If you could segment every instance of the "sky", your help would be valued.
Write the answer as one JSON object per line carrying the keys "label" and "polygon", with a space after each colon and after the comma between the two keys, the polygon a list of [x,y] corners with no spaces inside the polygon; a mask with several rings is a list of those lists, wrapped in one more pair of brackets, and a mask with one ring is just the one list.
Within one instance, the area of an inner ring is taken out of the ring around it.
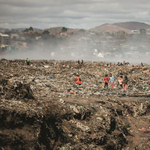
{"label": "sky", "polygon": [[90,29],[105,23],[127,22],[130,21],[142,22],[150,24],[150,0],[0,0],[0,28],[6,28],[10,29],[15,28],[28,28],[31,26],[35,28],[45,29],[53,27],[58,27],[79,28]]}

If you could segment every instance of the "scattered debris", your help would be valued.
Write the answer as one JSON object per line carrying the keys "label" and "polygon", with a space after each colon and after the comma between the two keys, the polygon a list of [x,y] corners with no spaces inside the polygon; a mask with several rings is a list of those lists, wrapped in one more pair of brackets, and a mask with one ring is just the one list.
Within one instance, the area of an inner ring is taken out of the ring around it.
{"label": "scattered debris", "polygon": [[[1,68],[0,73],[0,149],[5,149],[9,150],[14,149],[28,149],[32,150],[49,149],[59,150],[82,149],[118,150],[135,149],[150,149],[149,141],[150,137],[147,133],[150,129],[147,125],[149,123],[150,107],[149,97],[150,95],[150,82],[149,65],[145,68],[134,65],[134,66],[128,64],[120,66],[116,65],[111,66],[103,62],[85,62],[81,65],[73,61],[31,61],[30,66],[27,66],[24,60],[16,60],[12,61],[6,60],[1,60],[0,63]],[[120,76],[120,74],[127,75],[129,80],[127,90],[119,89],[117,82]],[[114,87],[112,90],[110,83],[108,89],[104,89],[104,75],[111,73],[114,77]],[[73,80],[75,75],[78,71],[82,79],[82,85],[75,84]]]}

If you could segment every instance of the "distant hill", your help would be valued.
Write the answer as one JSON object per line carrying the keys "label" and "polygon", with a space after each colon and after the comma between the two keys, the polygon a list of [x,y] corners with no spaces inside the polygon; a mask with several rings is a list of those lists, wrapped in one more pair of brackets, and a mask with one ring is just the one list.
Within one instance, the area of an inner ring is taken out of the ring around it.
{"label": "distant hill", "polygon": [[[62,28],[64,27],[52,27],[54,28],[43,29],[49,31],[51,33],[58,33],[62,32]],[[73,32],[77,32],[82,29],[77,29],[67,28],[67,33]]]}
{"label": "distant hill", "polygon": [[51,28],[48,28],[43,30],[49,31],[51,33],[57,33],[61,32],[63,27],[55,27]]}
{"label": "distant hill", "polygon": [[[23,31],[27,28],[17,28],[15,29],[19,31]],[[37,28],[36,28],[32,28],[37,31],[42,30]]]}
{"label": "distant hill", "polygon": [[5,31],[5,28],[0,28],[0,31]]}
{"label": "distant hill", "polygon": [[[22,31],[23,31],[27,28],[15,28],[15,30]],[[0,31],[5,31],[7,29],[5,28],[0,28]],[[35,30],[40,31],[41,29],[36,28],[32,28]],[[11,30],[13,29],[8,29]]]}
{"label": "distant hill", "polygon": [[[89,31],[102,32],[107,32],[111,33],[121,31],[123,31],[127,33],[131,33],[131,30],[139,30],[143,28],[145,29],[149,29],[150,31],[150,25],[145,23],[139,22],[119,22],[121,23],[108,24],[104,24],[91,29]],[[53,27],[51,28],[45,29],[33,28],[34,30],[42,32],[45,30],[47,30],[51,33],[59,33],[61,32],[63,27]],[[67,33],[72,32],[74,33],[79,31],[80,30],[85,30],[83,29],[77,29],[67,28]],[[14,30],[23,31],[27,28],[17,28]],[[4,31],[7,29],[2,27],[1,26],[0,31]],[[10,28],[9,30],[11,30]]]}
{"label": "distant hill", "polygon": [[118,23],[116,23],[112,24],[123,28],[125,28],[131,30],[140,30],[142,28],[146,29],[150,29],[150,25],[148,24],[147,24],[140,22],[122,22]]}
{"label": "distant hill", "polygon": [[121,31],[123,31],[127,33],[130,33],[131,31],[125,28],[120,27],[112,24],[105,24],[98,26],[94,28],[90,29],[90,31],[101,32],[107,32],[111,33]]}

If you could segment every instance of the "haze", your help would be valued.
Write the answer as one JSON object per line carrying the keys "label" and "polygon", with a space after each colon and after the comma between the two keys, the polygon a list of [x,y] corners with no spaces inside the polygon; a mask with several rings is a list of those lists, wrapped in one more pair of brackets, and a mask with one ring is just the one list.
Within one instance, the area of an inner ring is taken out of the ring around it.
{"label": "haze", "polygon": [[[0,27],[6,29],[27,28],[32,27],[42,29],[47,29],[53,27],[61,27],[83,29],[90,29],[103,24],[107,23],[111,23],[133,21],[142,22],[150,24],[150,11],[149,7],[150,5],[150,1],[146,0],[125,0],[81,0],[83,1],[75,0],[60,0],[56,1],[52,0],[46,1],[48,0],[31,0],[33,1],[25,0],[20,1],[18,0],[0,0]],[[45,59],[68,60],[78,60],[105,61],[111,61],[116,62],[125,60],[130,62],[137,63],[144,62],[149,64],[149,52],[147,51],[149,44],[145,42],[141,43],[138,38],[134,39],[130,38],[130,39],[118,44],[124,44],[128,48],[121,48],[119,52],[114,52],[116,45],[113,43],[105,41],[105,43],[102,43],[103,40],[99,41],[102,47],[97,46],[100,44],[95,44],[96,40],[91,36],[90,39],[85,42],[78,40],[83,37],[88,38],[84,35],[79,35],[81,36],[76,38],[76,43],[74,44],[70,39],[66,39],[55,43],[51,42],[42,48],[37,46],[37,43],[32,42],[32,47],[28,50],[22,51],[15,53],[9,53],[1,54],[0,58],[13,59],[26,59],[27,57],[31,59]],[[129,49],[137,47],[137,54],[134,50],[131,54],[127,52],[125,54],[123,53]],[[104,56],[100,52],[106,52],[111,53],[110,56]],[[139,49],[144,52],[144,54],[139,53]],[[105,50],[102,50],[104,46]],[[96,57],[99,55],[101,57]]]}

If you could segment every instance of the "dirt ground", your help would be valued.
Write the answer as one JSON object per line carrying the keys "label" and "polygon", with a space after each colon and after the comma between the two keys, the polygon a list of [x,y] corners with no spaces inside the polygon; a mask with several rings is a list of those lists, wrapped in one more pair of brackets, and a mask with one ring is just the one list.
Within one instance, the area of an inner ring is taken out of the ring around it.
{"label": "dirt ground", "polygon": [[[140,102],[141,105],[144,101],[149,101],[149,98],[142,98],[118,97],[117,98],[120,104],[121,102],[123,107],[125,107],[128,105],[129,107],[126,111],[128,112],[122,116],[124,117],[120,117],[118,113],[117,116],[118,119],[123,120],[124,124],[128,124],[129,126],[129,128],[127,128],[128,132],[130,132],[130,134],[126,136],[126,140],[128,141],[128,146],[127,146],[129,150],[136,149],[143,150],[150,149],[150,134],[149,136],[150,130],[149,126],[150,120],[150,114],[149,105],[145,108],[148,109],[144,111],[143,114],[137,115],[135,114],[138,112],[134,112],[133,109],[132,105],[129,105],[134,103],[135,104],[134,106],[137,110],[140,106],[139,103],[137,106],[136,104]],[[118,107],[118,104],[115,104],[116,102],[112,104],[111,97],[109,97],[105,99],[104,100],[100,98],[98,99],[92,99],[88,100],[82,99],[84,100],[78,99],[67,99],[64,101],[71,102],[73,101],[75,104],[86,105],[90,105],[92,102],[92,105],[97,105],[97,103],[104,103],[104,102],[108,104],[108,103],[114,106],[117,111]],[[123,112],[123,108],[121,109]]]}

